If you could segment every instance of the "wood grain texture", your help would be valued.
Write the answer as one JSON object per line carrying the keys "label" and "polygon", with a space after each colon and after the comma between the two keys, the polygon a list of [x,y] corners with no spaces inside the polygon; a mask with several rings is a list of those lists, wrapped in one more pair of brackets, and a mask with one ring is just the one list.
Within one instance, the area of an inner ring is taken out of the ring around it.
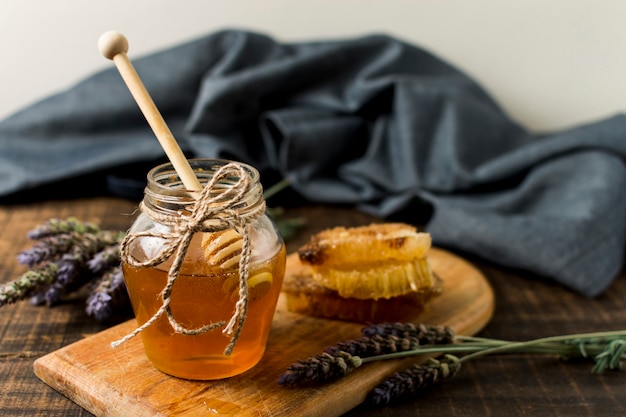
{"label": "wood grain texture", "polygon": [[[34,368],[37,375],[48,384],[97,416],[202,416],[214,411],[217,415],[248,416],[290,416],[296,414],[305,417],[324,416],[329,417],[341,415],[361,403],[369,391],[386,376],[416,360],[415,358],[374,363],[367,365],[345,378],[328,385],[309,388],[289,388],[278,385],[276,381],[290,363],[321,352],[326,347],[342,340],[358,337],[361,324],[315,318],[288,312],[282,299],[274,319],[266,354],[256,367],[242,375],[219,381],[201,382],[184,380],[168,376],[154,369],[145,357],[140,338],[135,338],[114,350],[109,347],[111,342],[122,337],[136,326],[134,321],[127,322],[51,353],[35,361]],[[493,314],[494,298],[490,285],[479,271],[463,259],[443,250],[433,249],[429,255],[434,270],[444,281],[442,294],[434,300],[426,312],[415,320],[424,323],[450,325],[458,334],[475,334],[487,324]]]}

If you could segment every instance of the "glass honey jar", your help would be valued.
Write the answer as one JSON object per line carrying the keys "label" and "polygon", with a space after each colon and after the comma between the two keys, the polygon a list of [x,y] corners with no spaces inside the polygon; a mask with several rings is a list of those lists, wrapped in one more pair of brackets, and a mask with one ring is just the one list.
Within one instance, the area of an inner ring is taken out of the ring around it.
{"label": "glass honey jar", "polygon": [[263,356],[285,271],[285,245],[274,224],[265,213],[265,203],[258,171],[247,164],[217,159],[191,159],[189,163],[204,189],[187,191],[170,163],[157,166],[149,172],[140,214],[132,225],[122,246],[122,265],[127,288],[147,357],[156,368],[170,375],[187,379],[204,380],[221,379],[242,373],[254,366]]}

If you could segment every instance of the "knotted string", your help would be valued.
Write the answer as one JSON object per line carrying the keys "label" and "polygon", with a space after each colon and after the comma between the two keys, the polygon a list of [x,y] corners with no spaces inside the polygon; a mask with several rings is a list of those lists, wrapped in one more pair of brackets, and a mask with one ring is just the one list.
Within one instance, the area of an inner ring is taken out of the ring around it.
{"label": "knotted string", "polygon": [[[170,233],[151,231],[128,233],[120,245],[120,256],[130,266],[141,268],[154,267],[175,256],[169,269],[167,282],[161,293],[162,305],[150,319],[120,340],[112,342],[111,347],[116,347],[137,335],[151,325],[165,313],[170,324],[176,333],[187,335],[197,335],[225,326],[223,333],[231,335],[231,339],[223,354],[230,355],[240,334],[247,315],[248,301],[248,280],[251,246],[248,225],[265,213],[264,199],[243,217],[236,208],[241,202],[250,187],[250,176],[240,164],[230,163],[219,168],[200,193],[189,215],[173,216],[159,213],[150,209],[142,202],[140,206],[141,210],[155,221],[169,226]],[[242,246],[239,264],[239,292],[235,310],[228,324],[223,321],[208,324],[197,328],[189,329],[183,326],[173,317],[170,304],[172,289],[177,279],[191,241],[196,232],[212,232],[226,229],[232,229],[242,236]],[[145,237],[164,239],[165,244],[157,255],[147,260],[137,259],[131,252],[132,242]],[[215,187],[221,180],[234,177],[239,178],[231,187],[221,188]],[[212,220],[211,227],[206,224],[206,220]]]}

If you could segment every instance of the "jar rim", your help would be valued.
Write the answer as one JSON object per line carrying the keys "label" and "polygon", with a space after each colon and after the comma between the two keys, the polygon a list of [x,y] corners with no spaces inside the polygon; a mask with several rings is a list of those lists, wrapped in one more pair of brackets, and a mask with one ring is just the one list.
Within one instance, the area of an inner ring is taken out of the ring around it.
{"label": "jar rim", "polygon": [[[156,187],[155,192],[163,191],[166,195],[174,191],[189,193],[193,191],[185,188],[179,176],[176,172],[171,162],[165,162],[150,169],[147,174],[147,179],[149,187]],[[211,167],[215,167],[215,171],[221,167],[231,163],[239,164],[250,176],[250,180],[254,183],[260,181],[260,175],[258,170],[250,164],[232,160],[216,158],[192,158],[188,160],[194,173],[202,172],[207,166]],[[157,180],[159,173],[172,172],[176,179],[168,182],[169,185],[163,184]],[[180,181],[181,187],[171,187],[171,183],[177,180]],[[209,170],[206,174],[210,174]]]}

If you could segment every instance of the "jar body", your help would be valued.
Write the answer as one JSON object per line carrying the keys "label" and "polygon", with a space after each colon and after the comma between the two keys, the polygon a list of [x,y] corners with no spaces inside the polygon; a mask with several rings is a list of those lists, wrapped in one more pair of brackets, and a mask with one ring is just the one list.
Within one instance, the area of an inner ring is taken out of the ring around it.
{"label": "jar body", "polygon": [[[183,378],[200,380],[219,379],[239,374],[253,367],[263,357],[285,270],[285,246],[270,219],[263,215],[246,226],[251,246],[251,254],[248,266],[248,306],[245,321],[231,354],[224,354],[232,336],[224,333],[222,327],[194,335],[176,333],[165,314],[140,332],[147,357],[155,367],[168,374]],[[172,316],[185,328],[191,329],[218,322],[229,322],[235,311],[235,306],[240,296],[238,251],[241,247],[241,237],[230,228],[216,231],[197,232],[192,239],[169,298]],[[138,325],[143,325],[155,315],[163,303],[162,292],[167,283],[172,258],[160,264],[150,267],[136,267],[123,262],[124,277]],[[129,250],[138,260],[151,258],[163,248],[165,239],[153,236],[140,236]],[[157,235],[170,232],[170,228],[141,213],[128,233],[153,232]],[[201,163],[216,163],[215,160],[206,160]]]}

